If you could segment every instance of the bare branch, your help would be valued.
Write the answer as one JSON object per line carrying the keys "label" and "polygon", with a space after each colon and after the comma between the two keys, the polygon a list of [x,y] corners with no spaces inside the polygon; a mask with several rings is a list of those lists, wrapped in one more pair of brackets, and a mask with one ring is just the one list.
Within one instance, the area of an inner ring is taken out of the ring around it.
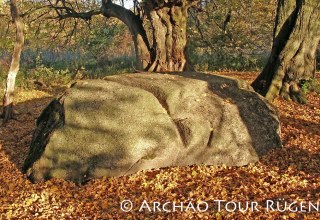
{"label": "bare branch", "polygon": [[[62,2],[62,6],[58,6],[59,1],[56,2],[56,4],[54,4],[49,0],[50,6],[49,4],[49,8],[51,8],[55,10],[58,16],[54,18],[57,18],[61,20],[69,18],[75,18],[82,19],[86,21],[91,20],[93,16],[101,14],[101,11],[99,10],[91,10],[87,12],[77,12],[70,3],[63,1]],[[78,8],[80,7],[78,6],[77,6]]]}
{"label": "bare branch", "polygon": [[46,8],[47,8],[51,5],[41,5],[41,6],[33,8],[31,8],[27,11],[21,14],[20,17],[24,17],[29,15],[39,10]]}
{"label": "bare branch", "polygon": [[82,19],[86,21],[91,20],[93,16],[101,14],[101,12],[100,11],[92,10],[88,12],[74,12],[76,11],[69,12],[65,14],[63,14],[59,13],[57,18],[61,19],[62,21],[62,19],[71,18],[77,18]]}

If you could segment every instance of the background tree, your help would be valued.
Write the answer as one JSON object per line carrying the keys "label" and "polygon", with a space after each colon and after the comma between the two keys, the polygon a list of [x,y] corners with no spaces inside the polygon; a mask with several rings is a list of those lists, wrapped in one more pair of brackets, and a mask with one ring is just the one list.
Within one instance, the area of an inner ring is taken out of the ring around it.
{"label": "background tree", "polygon": [[275,0],[216,0],[208,1],[202,5],[201,9],[193,8],[190,12],[190,17],[188,25],[189,49],[190,58],[197,71],[227,70],[257,70],[264,66],[269,54],[272,43],[272,33],[276,7]]}
{"label": "background tree", "polygon": [[285,98],[300,102],[305,102],[298,84],[306,80],[309,80],[315,77],[316,67],[316,53],[320,38],[320,0],[278,0],[277,15],[276,15],[272,50],[268,62],[262,72],[252,84],[255,90],[266,97],[267,99],[272,100],[279,95]]}
{"label": "background tree", "polygon": [[[48,5],[47,1],[30,0],[26,1],[18,1],[18,7],[24,22],[24,33],[25,41],[21,57],[19,73],[16,79],[16,89],[25,88],[31,89],[35,88],[39,88],[34,82],[41,82],[46,85],[54,86],[68,83],[73,78],[92,78],[103,77],[111,73],[132,72],[135,60],[134,55],[134,48],[131,36],[126,25],[122,23],[119,19],[113,18],[108,19],[103,16],[95,16],[90,20],[86,20],[74,18],[62,19],[63,20],[56,19],[57,14]],[[0,20],[0,86],[5,86],[5,82],[8,74],[14,46],[15,28],[10,15],[10,4],[5,4],[0,6]],[[79,9],[85,11],[89,11],[99,5],[96,4],[84,4],[79,1]],[[0,89],[0,94],[2,98],[4,89]]]}
{"label": "background tree", "polygon": [[8,121],[10,119],[14,117],[13,104],[13,96],[15,84],[16,76],[19,70],[21,53],[24,43],[24,24],[22,18],[20,17],[18,9],[16,0],[10,0],[10,7],[12,20],[15,25],[16,31],[16,38],[14,46],[14,50],[12,56],[12,58],[9,71],[6,82],[5,91],[3,99],[3,112],[2,114],[4,123]]}
{"label": "background tree", "polygon": [[59,1],[55,4],[51,3],[52,8],[56,10],[60,19],[70,18],[68,17],[79,18],[86,20],[90,20],[92,16],[102,13],[106,18],[113,17],[117,18],[127,25],[132,36],[134,44],[136,56],[137,66],[138,70],[153,71],[181,71],[190,67],[186,49],[187,47],[187,25],[188,9],[193,6],[197,5],[199,1],[183,0],[162,0],[134,1],[134,10],[129,10],[124,7],[114,3],[110,0],[102,0],[101,10],[92,10],[88,12],[78,12],[77,8],[71,2]]}

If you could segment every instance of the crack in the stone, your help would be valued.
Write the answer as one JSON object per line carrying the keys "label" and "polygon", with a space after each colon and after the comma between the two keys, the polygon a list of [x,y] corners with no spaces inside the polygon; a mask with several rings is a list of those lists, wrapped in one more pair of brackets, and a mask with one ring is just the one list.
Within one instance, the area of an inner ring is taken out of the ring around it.
{"label": "crack in the stone", "polygon": [[126,175],[131,171],[129,170],[133,170],[132,169],[136,164],[140,163],[143,159],[143,157],[141,158],[132,164],[129,168],[124,174],[125,175]]}
{"label": "crack in the stone", "polygon": [[210,132],[210,133],[207,144],[207,145],[205,146],[210,147],[210,143],[211,143],[214,136],[213,131],[212,129]]}
{"label": "crack in the stone", "polygon": [[174,122],[177,128],[183,143],[185,147],[187,147],[189,143],[187,136],[189,132],[190,134],[190,129],[183,124],[181,119],[179,120],[174,120]]}
{"label": "crack in the stone", "polygon": [[187,147],[187,142],[186,136],[183,130],[183,124],[178,120],[176,120],[171,116],[168,104],[166,100],[161,96],[164,96],[160,93],[158,96],[157,94],[147,90],[143,89],[144,90],[150,92],[158,101],[163,108],[164,109],[166,110],[167,114],[176,128],[179,134],[179,136],[184,147]]}
{"label": "crack in the stone", "polygon": [[[149,90],[146,88],[139,87],[138,85],[134,85],[130,84],[130,85],[123,84],[123,83],[116,80],[108,79],[104,79],[107,81],[109,81],[117,83],[121,85],[128,86],[141,89],[151,94],[157,99],[159,103],[166,112],[170,119],[174,125],[179,134],[179,136],[184,147],[187,147],[187,141],[184,133],[182,129],[180,129],[178,124],[176,122],[172,117],[170,112],[168,104],[165,98],[162,97],[164,97],[163,93],[160,92],[162,91],[157,90],[157,92],[151,91],[151,89]],[[156,93],[158,92],[159,94]]]}

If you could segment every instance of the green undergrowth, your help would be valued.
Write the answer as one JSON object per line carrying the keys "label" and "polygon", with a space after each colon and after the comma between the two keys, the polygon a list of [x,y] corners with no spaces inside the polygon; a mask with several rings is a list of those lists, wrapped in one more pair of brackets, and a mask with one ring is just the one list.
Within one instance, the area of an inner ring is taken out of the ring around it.
{"label": "green undergrowth", "polygon": [[318,80],[315,78],[308,80],[301,83],[301,88],[303,93],[306,94],[310,92],[315,92],[319,94],[320,94],[320,84],[319,80]]}

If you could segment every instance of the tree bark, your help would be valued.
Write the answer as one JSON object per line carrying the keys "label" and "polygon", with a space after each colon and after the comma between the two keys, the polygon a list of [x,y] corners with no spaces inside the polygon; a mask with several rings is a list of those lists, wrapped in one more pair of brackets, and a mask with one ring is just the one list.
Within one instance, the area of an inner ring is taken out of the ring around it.
{"label": "tree bark", "polygon": [[303,102],[301,90],[299,86],[301,81],[305,80],[309,80],[315,77],[316,67],[316,53],[320,38],[320,4],[319,0],[278,0],[277,13],[275,23],[273,45],[270,57],[262,72],[252,84],[253,88],[268,99],[272,100],[279,95],[288,100]]}
{"label": "tree bark", "polygon": [[187,44],[187,35],[186,31],[187,23],[188,9],[199,1],[181,0],[168,0],[164,1],[156,0],[145,1],[140,4],[141,8],[137,14],[120,6],[115,4],[110,0],[104,0],[101,9],[104,16],[109,17],[115,17],[119,19],[127,25],[134,41],[137,64],[137,69],[145,71],[156,72],[164,71],[168,72],[181,71],[192,68],[186,52]]}
{"label": "tree bark", "polygon": [[24,24],[22,19],[19,14],[16,2],[16,0],[10,0],[10,6],[12,19],[14,24],[16,28],[16,37],[12,59],[9,71],[6,82],[5,91],[3,99],[3,111],[2,115],[3,119],[3,123],[6,123],[10,118],[11,120],[14,116],[13,105],[15,82],[16,76],[19,70],[21,53],[24,43]]}
{"label": "tree bark", "polygon": [[148,70],[157,72],[164,71],[184,71],[187,67],[188,61],[186,52],[187,42],[187,36],[186,32],[188,11],[189,5],[187,1],[182,1],[181,4],[164,4],[157,7],[156,1],[150,1],[144,6],[147,16],[147,18],[151,25],[152,33],[153,56],[152,57],[151,64]]}

